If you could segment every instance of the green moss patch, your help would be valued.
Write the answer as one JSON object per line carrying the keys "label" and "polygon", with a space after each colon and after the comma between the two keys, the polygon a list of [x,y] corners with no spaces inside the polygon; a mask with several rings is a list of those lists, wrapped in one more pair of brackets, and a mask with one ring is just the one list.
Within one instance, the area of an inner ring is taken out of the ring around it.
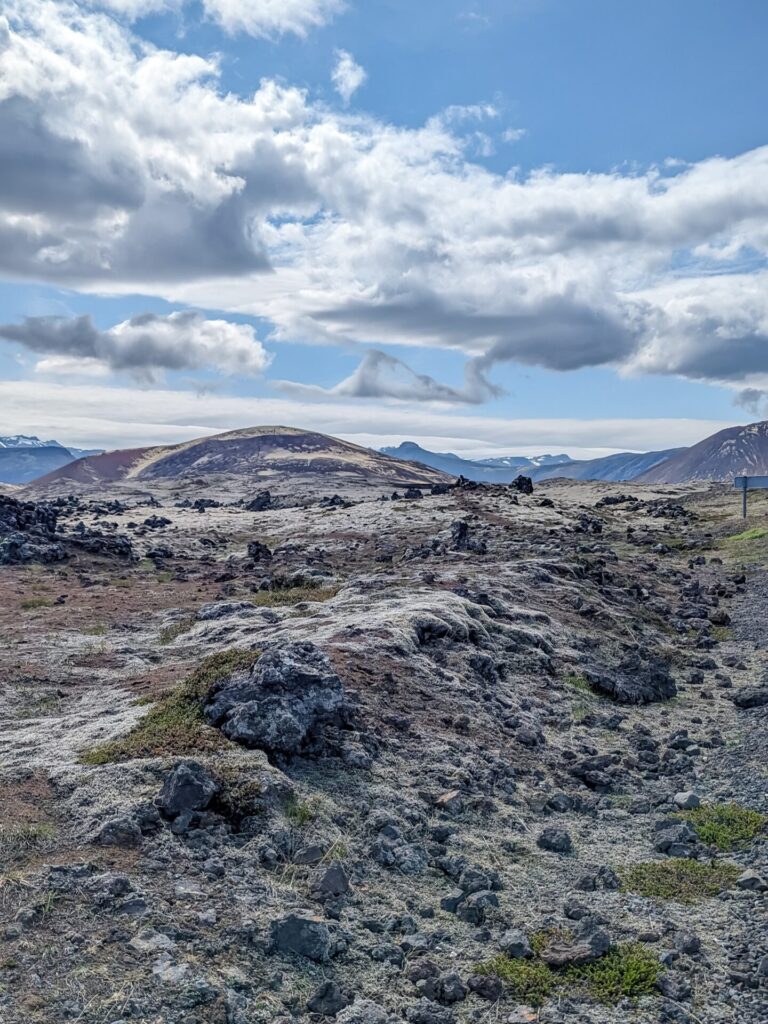
{"label": "green moss patch", "polygon": [[755,540],[768,536],[768,528],[760,527],[755,527],[746,530],[738,534],[732,535],[725,538],[728,543],[737,543]]}
{"label": "green moss patch", "polygon": [[707,864],[687,859],[671,858],[665,861],[638,863],[619,872],[623,890],[647,897],[690,903],[715,896],[734,885],[742,870],[737,865],[721,861]]}
{"label": "green moss patch", "polygon": [[475,973],[482,975],[495,975],[503,982],[506,990],[513,999],[537,1007],[542,1005],[553,991],[558,980],[555,974],[549,966],[540,961],[509,958],[506,954],[500,954],[476,966]]}
{"label": "green moss patch", "polygon": [[685,820],[691,824],[702,841],[723,851],[727,851],[746,846],[764,830],[768,821],[768,817],[757,812],[734,803],[724,804],[704,804],[698,808],[681,812],[676,816]]}
{"label": "green moss patch", "polygon": [[655,990],[662,968],[656,956],[639,943],[625,943],[617,946],[593,963],[570,969],[566,972],[566,982],[576,987],[583,987],[592,998],[604,1004],[615,1005],[625,998],[633,999],[652,994]]}
{"label": "green moss patch", "polygon": [[126,736],[97,746],[83,753],[80,758],[81,764],[100,765],[138,758],[194,753],[219,749],[229,746],[229,742],[218,730],[207,725],[202,712],[203,700],[214,684],[237,670],[250,667],[258,657],[258,651],[233,649],[210,656],[176,688],[153,707]]}
{"label": "green moss patch", "polygon": [[[653,993],[662,970],[657,957],[640,943],[625,943],[615,947],[594,963],[562,970],[554,970],[537,957],[530,959],[512,959],[502,953],[476,966],[475,973],[483,975],[495,975],[502,981],[509,996],[514,1000],[539,1007],[553,994],[568,996],[581,995],[607,1005],[615,1005],[625,998],[634,999]],[[530,937],[531,946],[538,953],[556,933],[539,931]]]}

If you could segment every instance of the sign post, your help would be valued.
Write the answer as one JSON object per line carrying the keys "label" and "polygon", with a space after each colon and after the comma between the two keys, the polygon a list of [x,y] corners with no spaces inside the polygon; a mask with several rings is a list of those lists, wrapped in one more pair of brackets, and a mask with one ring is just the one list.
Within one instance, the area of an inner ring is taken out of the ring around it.
{"label": "sign post", "polygon": [[734,487],[742,491],[742,518],[747,518],[747,491],[753,489],[768,489],[768,476],[739,476],[734,478]]}

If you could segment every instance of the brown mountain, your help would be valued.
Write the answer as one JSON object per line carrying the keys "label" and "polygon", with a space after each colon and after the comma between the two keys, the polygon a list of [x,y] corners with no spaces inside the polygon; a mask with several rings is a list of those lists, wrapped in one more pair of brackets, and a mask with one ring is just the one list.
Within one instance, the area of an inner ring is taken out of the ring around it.
{"label": "brown mountain", "polygon": [[635,481],[645,483],[677,483],[705,481],[732,482],[733,477],[740,475],[768,475],[768,420],[752,424],[725,429],[707,438],[641,475]]}
{"label": "brown mountain", "polygon": [[120,450],[80,459],[35,480],[34,491],[57,491],[93,489],[121,483],[146,486],[155,482],[160,483],[207,485],[225,480],[269,487],[290,481],[294,485],[303,483],[330,489],[346,483],[401,488],[411,485],[425,487],[451,480],[447,475],[425,466],[400,460],[324,434],[281,426],[260,426],[210,436],[174,445]]}

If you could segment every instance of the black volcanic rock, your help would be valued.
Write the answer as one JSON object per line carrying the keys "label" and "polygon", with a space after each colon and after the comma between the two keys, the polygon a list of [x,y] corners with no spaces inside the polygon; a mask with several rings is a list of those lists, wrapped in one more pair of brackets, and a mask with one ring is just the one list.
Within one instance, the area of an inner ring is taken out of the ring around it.
{"label": "black volcanic rock", "polygon": [[350,709],[342,683],[332,668],[326,655],[310,642],[295,642],[269,651],[260,657],[244,679],[241,675],[218,686],[205,705],[204,713],[210,723],[217,726],[233,741],[271,753],[287,754],[320,753],[326,748],[326,729],[346,725]]}
{"label": "black volcanic rock", "polygon": [[614,669],[585,668],[583,674],[594,688],[608,695],[618,702],[626,704],[646,704],[670,699],[676,695],[677,688],[668,666],[664,661],[656,657],[645,658],[638,652],[632,652]]}

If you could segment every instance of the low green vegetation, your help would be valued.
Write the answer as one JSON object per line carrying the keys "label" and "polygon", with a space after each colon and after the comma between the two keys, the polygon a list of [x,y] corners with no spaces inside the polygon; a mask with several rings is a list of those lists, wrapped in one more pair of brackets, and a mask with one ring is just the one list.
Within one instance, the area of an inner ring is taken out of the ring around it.
{"label": "low green vegetation", "polygon": [[530,943],[537,955],[531,959],[513,959],[501,954],[479,964],[474,970],[480,975],[495,975],[502,981],[509,996],[516,1000],[536,1007],[541,1006],[552,993],[566,995],[581,992],[599,1002],[613,1006],[625,998],[634,999],[653,993],[662,970],[657,957],[640,943],[619,944],[593,963],[555,971],[537,956],[553,935],[542,931],[531,936]]}
{"label": "low green vegetation", "polygon": [[582,986],[592,998],[604,1004],[615,1005],[625,998],[634,999],[653,993],[663,968],[657,957],[640,943],[624,943],[616,946],[605,955],[593,963],[570,969],[566,972],[566,981],[576,987]]}
{"label": "low green vegetation", "polygon": [[665,861],[646,862],[635,864],[619,872],[623,890],[647,897],[690,903],[714,896],[734,885],[742,870],[737,865],[721,861],[707,864],[692,860],[679,858],[670,858]]}
{"label": "low green vegetation", "polygon": [[339,587],[309,587],[305,586],[286,589],[277,589],[265,591],[259,591],[250,601],[255,605],[261,607],[284,606],[291,606],[305,601],[320,602],[326,601],[334,597],[339,592]]}
{"label": "low green vegetation", "polygon": [[584,676],[580,674],[570,674],[565,677],[565,685],[570,688],[596,697],[599,696],[592,686],[588,679]]}
{"label": "low green vegetation", "polygon": [[159,643],[164,646],[171,643],[180,636],[190,631],[196,622],[195,616],[188,616],[162,629],[159,635]]}
{"label": "low green vegetation", "polygon": [[762,527],[755,527],[746,530],[738,534],[728,536],[724,539],[729,543],[738,543],[756,540],[768,536],[768,528]]}
{"label": "low green vegetation", "polygon": [[711,629],[711,634],[713,638],[719,642],[726,642],[732,638],[732,629],[728,626],[713,626]]}
{"label": "low green vegetation", "polygon": [[93,636],[106,636],[108,632],[108,626],[104,623],[99,623],[92,626],[84,628],[82,631],[84,635]]}
{"label": "low green vegetation", "polygon": [[768,823],[768,817],[757,812],[734,803],[706,804],[694,809],[681,812],[676,816],[685,820],[691,824],[702,841],[723,851],[728,851],[746,846],[763,831]]}
{"label": "low green vegetation", "polygon": [[20,604],[21,609],[25,611],[51,607],[53,603],[49,598],[39,597],[24,599]]}
{"label": "low green vegetation", "polygon": [[314,820],[317,816],[317,806],[311,801],[304,801],[293,798],[286,803],[285,808],[285,813],[288,820],[298,827],[302,827]]}
{"label": "low green vegetation", "polygon": [[527,1003],[535,1007],[541,1006],[552,992],[558,979],[549,966],[538,960],[513,959],[504,954],[500,954],[476,966],[475,973],[482,975],[495,975],[503,982],[508,995],[519,1002]]}
{"label": "low green vegetation", "polygon": [[207,725],[202,712],[203,699],[215,683],[237,670],[251,666],[258,656],[258,652],[240,649],[232,649],[210,656],[176,688],[153,707],[126,736],[94,747],[81,755],[80,762],[91,765],[100,765],[144,757],[164,756],[170,754],[188,754],[225,747],[229,743],[220,731]]}
{"label": "low green vegetation", "polygon": [[7,825],[0,825],[0,863],[7,864],[33,852],[45,849],[57,836],[57,830],[54,825],[47,823],[29,823],[24,822]]}

